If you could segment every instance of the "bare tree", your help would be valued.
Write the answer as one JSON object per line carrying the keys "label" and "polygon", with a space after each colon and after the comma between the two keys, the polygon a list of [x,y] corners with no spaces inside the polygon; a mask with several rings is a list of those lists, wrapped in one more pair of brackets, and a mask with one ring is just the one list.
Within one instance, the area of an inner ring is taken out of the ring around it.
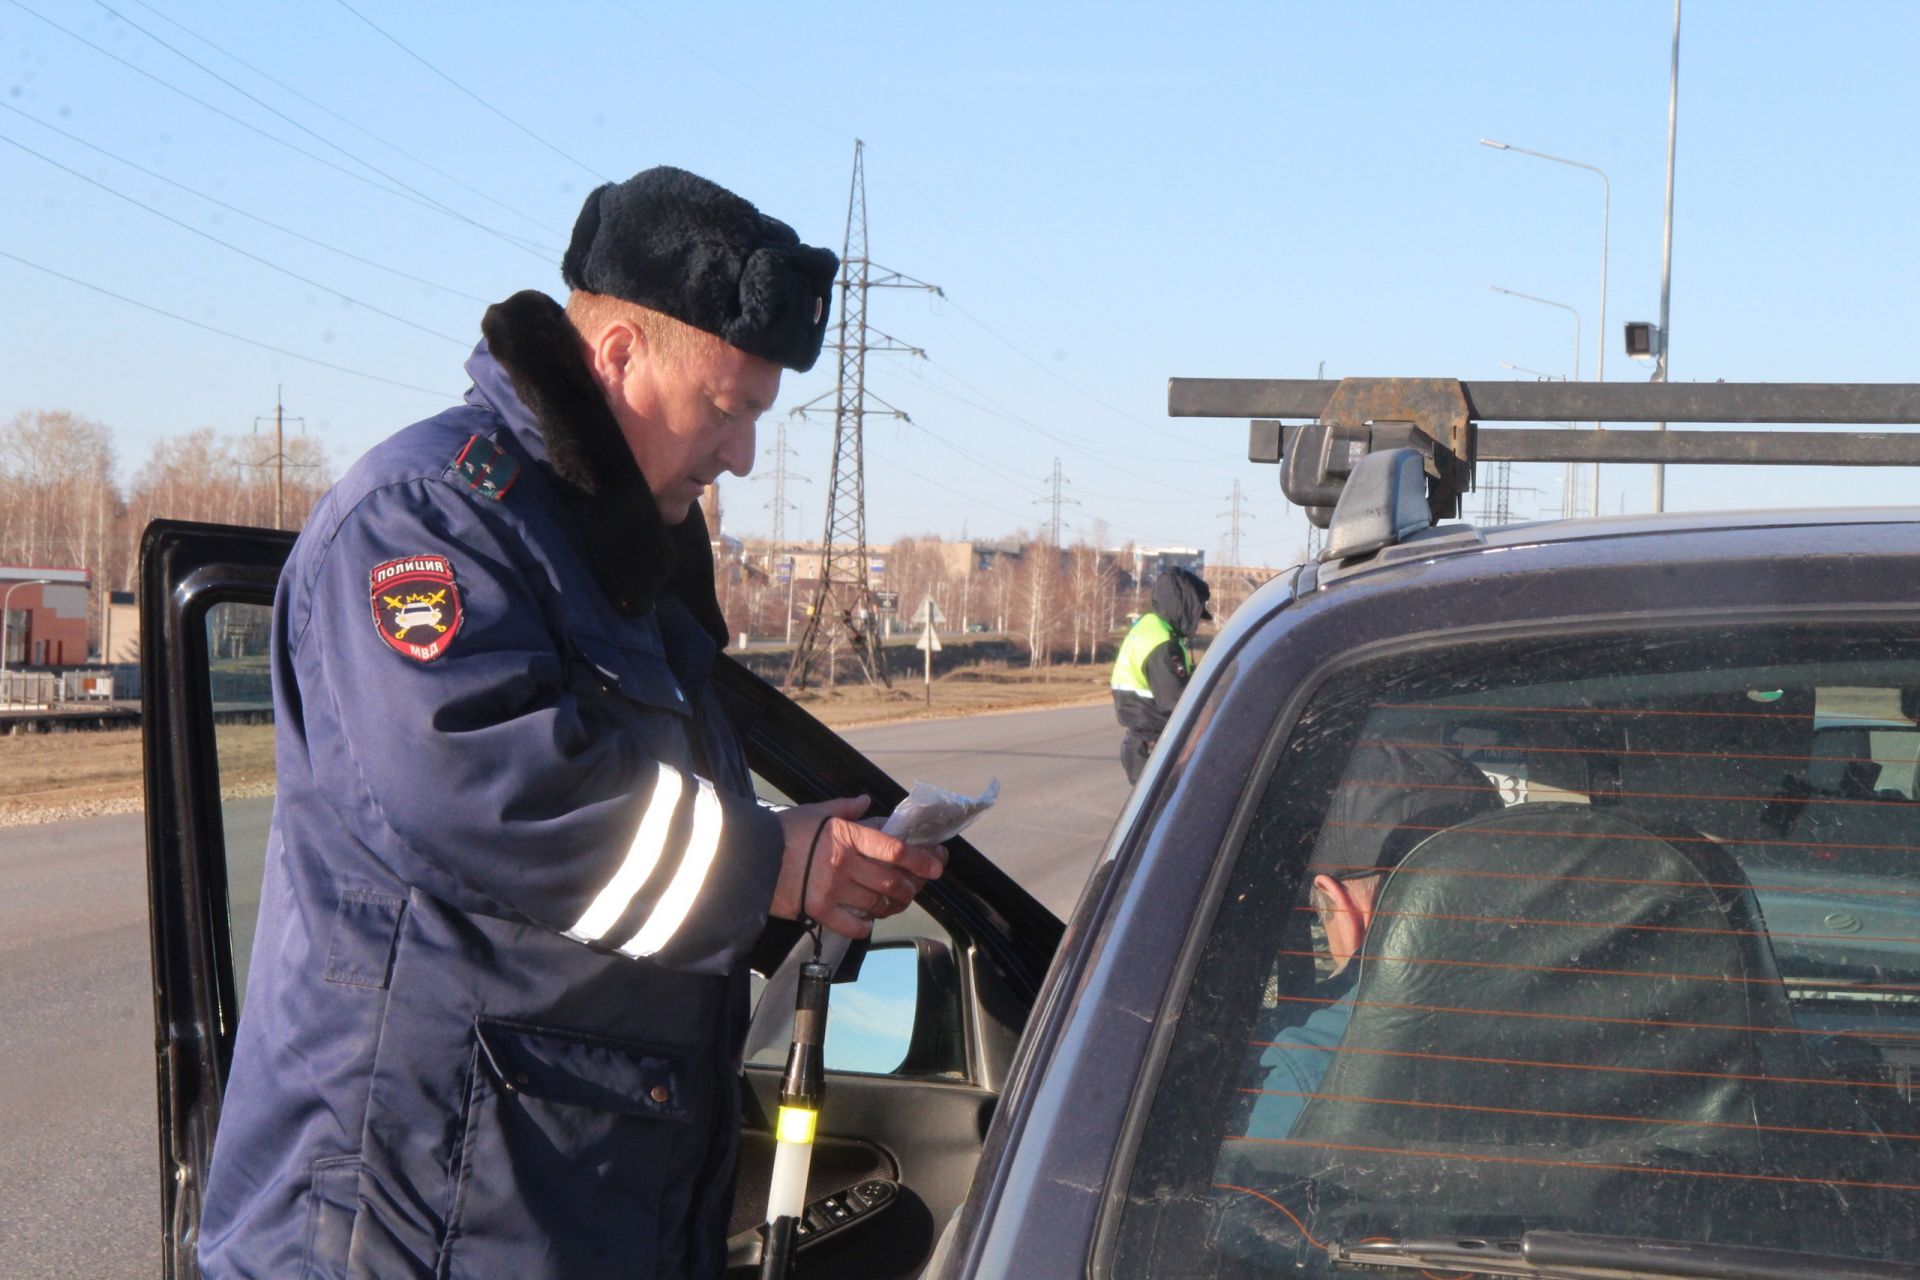
{"label": "bare tree", "polygon": [[113,561],[121,502],[114,476],[115,456],[110,434],[105,426],[63,410],[21,412],[0,428],[0,560],[36,566],[90,569],[97,588],[89,595],[89,636],[98,636],[104,614],[106,589],[116,580],[121,566]]}

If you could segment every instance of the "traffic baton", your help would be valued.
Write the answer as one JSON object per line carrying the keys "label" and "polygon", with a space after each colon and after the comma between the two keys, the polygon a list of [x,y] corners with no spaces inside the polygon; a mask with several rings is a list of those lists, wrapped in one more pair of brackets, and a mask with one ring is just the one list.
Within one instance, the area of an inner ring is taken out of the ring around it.
{"label": "traffic baton", "polygon": [[820,939],[816,930],[814,958],[801,965],[792,1037],[779,1097],[775,1153],[769,1194],[760,1280],[785,1280],[791,1274],[797,1228],[803,1213],[813,1145],[824,1088],[823,1049],[832,969],[819,958]]}

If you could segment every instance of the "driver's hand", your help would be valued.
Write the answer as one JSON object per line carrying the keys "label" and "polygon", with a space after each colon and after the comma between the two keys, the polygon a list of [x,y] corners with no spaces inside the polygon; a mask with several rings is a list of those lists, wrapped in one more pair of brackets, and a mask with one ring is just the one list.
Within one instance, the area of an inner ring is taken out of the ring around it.
{"label": "driver's hand", "polygon": [[[769,914],[795,920],[803,914],[800,896],[803,878],[807,889],[803,913],[837,934],[856,939],[870,935],[873,920],[899,913],[914,899],[926,881],[940,876],[947,858],[944,846],[911,846],[857,821],[869,808],[870,798],[862,796],[793,807],[777,814],[785,837],[782,865]],[[805,874],[809,845],[813,845],[811,875]],[[823,817],[827,824],[813,843]]]}

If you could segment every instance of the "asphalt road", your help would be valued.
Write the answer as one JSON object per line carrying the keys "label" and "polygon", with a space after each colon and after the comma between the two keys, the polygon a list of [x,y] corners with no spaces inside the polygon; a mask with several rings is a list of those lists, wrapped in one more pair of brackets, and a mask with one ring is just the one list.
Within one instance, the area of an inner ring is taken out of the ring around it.
{"label": "asphalt road", "polygon": [[[159,1239],[154,1078],[142,819],[130,815],[0,830],[0,1275],[145,1280],[158,1271]],[[1060,915],[1068,912],[1126,794],[1111,710],[1096,706],[852,729],[846,736],[904,783],[919,779],[971,793],[998,775],[1003,799],[967,833],[972,841]],[[257,799],[229,806],[229,848],[262,849],[271,802]],[[236,903],[236,924],[251,933],[251,907]]]}

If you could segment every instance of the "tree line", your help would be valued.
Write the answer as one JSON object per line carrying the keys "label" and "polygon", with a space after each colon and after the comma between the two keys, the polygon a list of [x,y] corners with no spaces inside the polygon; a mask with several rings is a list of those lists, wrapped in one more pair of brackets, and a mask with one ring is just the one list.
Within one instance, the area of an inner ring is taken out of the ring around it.
{"label": "tree line", "polygon": [[[90,570],[88,644],[98,646],[110,592],[134,590],[140,536],[151,519],[166,518],[265,526],[275,523],[275,474],[272,436],[220,433],[209,427],[157,442],[127,484],[119,480],[120,460],[111,430],[103,424],[64,410],[21,411],[0,426],[0,564]],[[333,480],[323,446],[311,437],[293,436],[285,441],[283,510],[286,527],[297,530]]]}

